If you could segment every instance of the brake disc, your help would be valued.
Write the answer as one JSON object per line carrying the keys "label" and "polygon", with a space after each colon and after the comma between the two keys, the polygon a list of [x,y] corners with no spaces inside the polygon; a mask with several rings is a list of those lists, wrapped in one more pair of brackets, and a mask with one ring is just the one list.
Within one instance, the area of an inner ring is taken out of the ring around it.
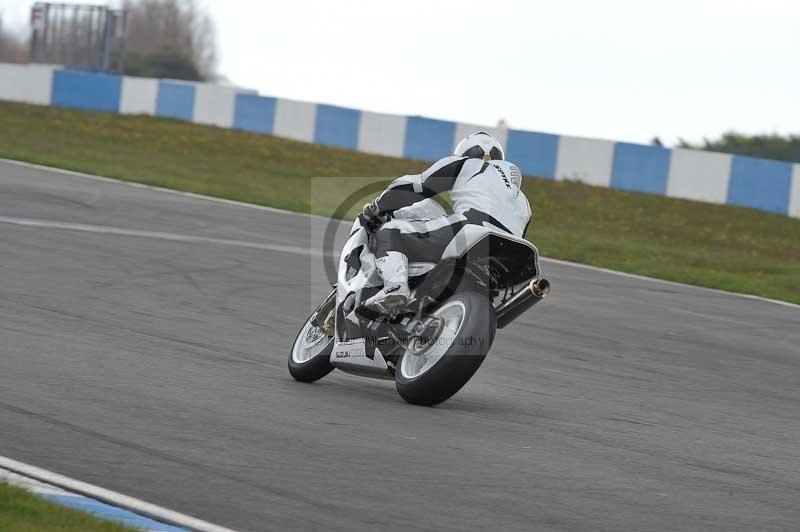
{"label": "brake disc", "polygon": [[444,326],[444,320],[436,316],[432,316],[423,324],[414,329],[414,335],[409,340],[407,346],[407,351],[412,354],[418,356],[424,354],[437,340]]}

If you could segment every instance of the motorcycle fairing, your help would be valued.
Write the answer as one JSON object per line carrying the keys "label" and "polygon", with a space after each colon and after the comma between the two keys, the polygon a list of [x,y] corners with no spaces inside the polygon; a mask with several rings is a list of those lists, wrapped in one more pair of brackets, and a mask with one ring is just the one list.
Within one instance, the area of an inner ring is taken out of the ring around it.
{"label": "motorcycle fairing", "polygon": [[359,338],[347,341],[336,341],[330,359],[332,364],[336,367],[347,372],[366,376],[375,377],[392,378],[392,373],[387,364],[379,349],[368,349],[366,338]]}
{"label": "motorcycle fairing", "polygon": [[466,258],[468,263],[474,267],[484,267],[492,269],[492,274],[499,284],[511,286],[539,276],[539,255],[537,247],[523,238],[519,238],[484,221],[484,225],[465,225],[451,241],[443,253],[441,261],[460,260]]}
{"label": "motorcycle fairing", "polygon": [[[439,263],[410,263],[409,268],[413,298],[422,290],[420,298],[430,293],[431,285],[436,285],[438,276],[446,280],[450,277],[445,270],[454,268],[458,264],[465,264],[467,269],[486,280],[485,286],[491,289],[510,287],[538,276],[538,250],[532,243],[489,225],[466,225],[459,231],[445,250]],[[356,313],[356,309],[382,286],[382,281],[376,267],[374,254],[370,247],[369,233],[355,220],[350,237],[343,247],[337,274],[336,329],[337,342],[366,336],[374,340],[386,337],[386,332],[380,323],[367,321]],[[365,359],[371,368],[383,370],[385,355],[374,341],[368,341]],[[331,362],[336,366],[352,365],[331,358]],[[440,287],[432,293],[445,294],[444,290]],[[373,330],[365,330],[368,325],[373,326]]]}

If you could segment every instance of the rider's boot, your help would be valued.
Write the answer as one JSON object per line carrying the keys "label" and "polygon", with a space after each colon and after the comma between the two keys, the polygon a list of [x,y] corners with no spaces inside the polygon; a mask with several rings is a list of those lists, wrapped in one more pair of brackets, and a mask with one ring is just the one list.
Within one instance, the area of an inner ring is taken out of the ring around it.
{"label": "rider's boot", "polygon": [[388,251],[386,256],[376,259],[376,265],[385,286],[380,291],[364,303],[364,307],[381,313],[385,313],[404,306],[410,301],[410,291],[408,283],[408,259],[404,254],[394,251]]}

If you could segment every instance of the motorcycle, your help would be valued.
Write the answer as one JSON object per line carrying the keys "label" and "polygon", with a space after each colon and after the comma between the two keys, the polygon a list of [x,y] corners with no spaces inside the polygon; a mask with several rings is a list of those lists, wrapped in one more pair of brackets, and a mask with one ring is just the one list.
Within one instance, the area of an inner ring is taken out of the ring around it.
{"label": "motorcycle", "polygon": [[454,237],[437,263],[409,263],[409,282],[411,297],[408,305],[385,314],[372,313],[361,304],[383,287],[376,267],[370,231],[356,220],[340,257],[336,282],[331,292],[308,318],[295,339],[288,360],[289,373],[298,381],[309,383],[320,379],[335,369],[366,377],[393,380],[401,397],[411,404],[431,406],[444,402],[462,388],[476,372],[489,352],[497,329],[503,329],[550,293],[550,282],[540,274],[538,249],[528,241],[489,225],[465,225]]}

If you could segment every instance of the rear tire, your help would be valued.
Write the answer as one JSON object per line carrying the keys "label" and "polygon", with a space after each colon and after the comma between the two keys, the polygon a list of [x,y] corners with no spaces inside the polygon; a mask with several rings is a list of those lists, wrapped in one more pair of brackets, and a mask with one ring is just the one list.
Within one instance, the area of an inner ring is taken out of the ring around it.
{"label": "rear tire", "polygon": [[[433,406],[447,400],[464,386],[479,368],[490,349],[494,339],[496,328],[496,318],[494,308],[486,296],[473,291],[457,292],[432,313],[454,324],[458,313],[463,313],[460,324],[455,331],[453,324],[441,332],[434,346],[427,352],[429,359],[423,359],[427,354],[415,355],[407,351],[403,353],[398,363],[395,375],[396,387],[399,394],[409,403],[424,406]],[[445,346],[439,352],[435,349],[441,345]]]}
{"label": "rear tire", "polygon": [[[320,311],[326,312],[329,306],[325,303],[331,303],[331,298],[335,299],[335,290],[307,320],[294,340],[288,359],[288,368],[291,375],[296,381],[310,383],[320,379],[330,373],[334,368],[330,361],[330,356],[334,346],[334,337],[326,335],[320,328],[311,323]],[[322,315],[321,320],[326,318]]]}

